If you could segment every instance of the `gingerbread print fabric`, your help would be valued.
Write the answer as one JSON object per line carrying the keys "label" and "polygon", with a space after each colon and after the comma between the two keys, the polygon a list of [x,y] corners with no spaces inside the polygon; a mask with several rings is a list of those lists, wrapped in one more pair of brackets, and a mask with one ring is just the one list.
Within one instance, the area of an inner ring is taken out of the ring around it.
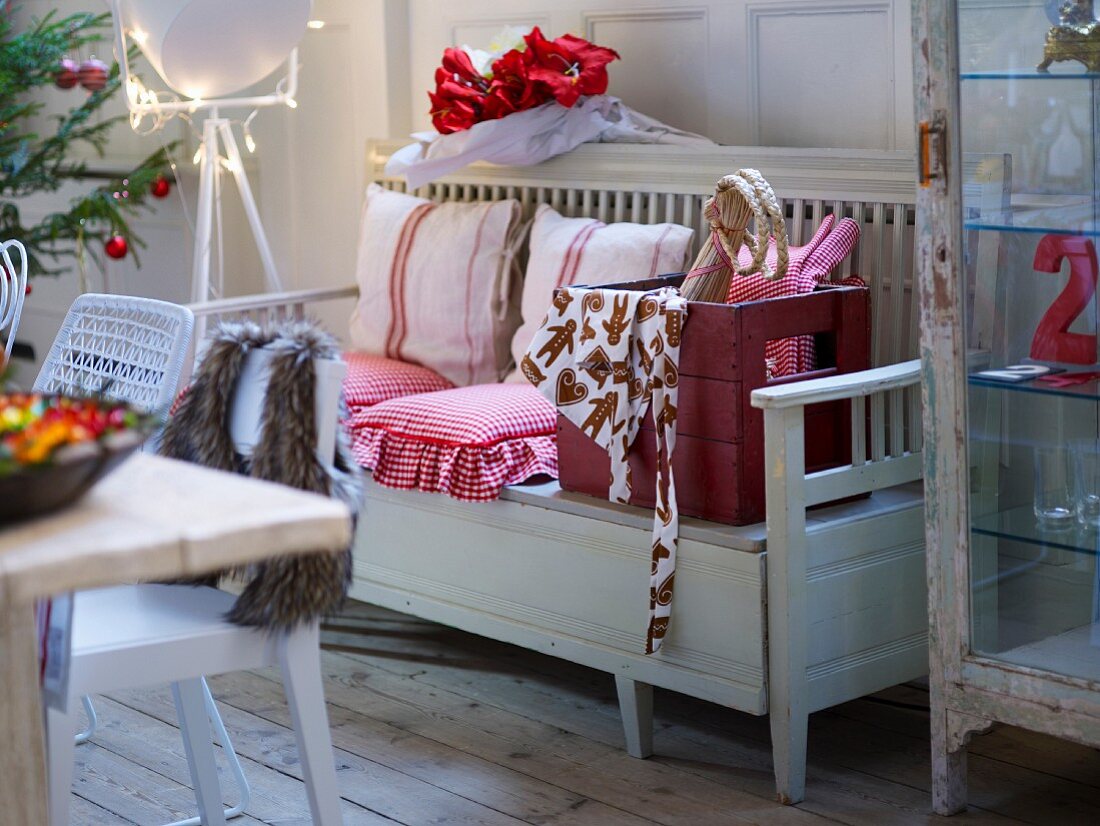
{"label": "gingerbread print fabric", "polygon": [[687,304],[674,289],[646,292],[581,288],[560,289],[519,367],[524,376],[571,421],[608,452],[611,460],[610,499],[627,504],[631,491],[628,452],[650,407],[654,419],[658,458],[646,654],[659,650],[668,628],[673,591],[678,530],[678,514],[671,464],[675,443],[680,345]]}

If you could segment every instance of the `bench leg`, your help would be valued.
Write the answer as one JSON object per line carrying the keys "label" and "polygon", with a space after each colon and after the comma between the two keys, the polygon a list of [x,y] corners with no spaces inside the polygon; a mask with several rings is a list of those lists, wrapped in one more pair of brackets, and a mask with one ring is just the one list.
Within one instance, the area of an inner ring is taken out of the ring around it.
{"label": "bench leg", "polygon": [[628,753],[635,758],[645,758],[653,755],[652,737],[653,731],[652,710],[652,686],[618,675],[615,678],[620,710]]}
{"label": "bench leg", "polygon": [[803,407],[764,409],[765,431],[767,526],[766,576],[767,580],[768,703],[778,801],[787,805],[801,802],[805,795],[808,715],[808,693],[806,675],[808,623],[806,613],[807,569],[807,545],[805,515],[805,437]]}
{"label": "bench leg", "polygon": [[770,706],[769,712],[774,768],[778,802],[789,805],[801,802],[805,796],[808,726],[808,716],[804,711],[800,713],[789,703]]}

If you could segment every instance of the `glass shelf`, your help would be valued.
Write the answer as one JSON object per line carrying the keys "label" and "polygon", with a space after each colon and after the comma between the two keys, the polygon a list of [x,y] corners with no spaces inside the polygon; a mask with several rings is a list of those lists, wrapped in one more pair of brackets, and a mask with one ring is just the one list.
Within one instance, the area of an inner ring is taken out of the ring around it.
{"label": "glass shelf", "polygon": [[992,655],[995,659],[1057,674],[1066,674],[1100,682],[1100,625],[1091,623],[1034,642]]}
{"label": "glass shelf", "polygon": [[1050,530],[1042,528],[1038,524],[1031,504],[973,519],[971,527],[974,533],[993,537],[1094,555],[1100,554],[1100,535],[1094,530],[1083,529],[1076,526],[1063,530]]}
{"label": "glass shelf", "polygon": [[960,73],[960,79],[965,80],[1093,80],[1100,80],[1100,73],[1092,72],[1053,71],[1049,72],[1039,72],[1033,68],[1029,69],[1016,69],[964,72]]}
{"label": "glass shelf", "polygon": [[[973,387],[979,387],[1010,392],[1036,394],[1092,401],[1100,401],[1100,382],[1094,380],[1081,384],[1064,387],[1053,387],[1046,383],[1036,380],[1013,383],[981,379],[971,374],[968,378],[968,384]],[[1082,370],[1091,368],[1081,367]]]}
{"label": "glass shelf", "polygon": [[992,216],[987,220],[964,221],[964,227],[969,230],[997,231],[1006,232],[1044,234],[1074,235],[1090,237],[1100,237],[1100,225],[1085,229],[1076,228],[1072,229],[1061,227],[1037,225],[1021,225],[995,220],[1005,216]]}
{"label": "glass shelf", "polygon": [[1008,211],[991,213],[981,217],[974,217],[964,220],[964,227],[970,229],[1025,233],[1075,235],[1094,237],[1100,236],[1100,222],[1092,200],[1077,196],[1070,197],[1064,196],[1060,200],[1047,203],[1036,203],[1032,195],[1032,204],[1018,206]]}

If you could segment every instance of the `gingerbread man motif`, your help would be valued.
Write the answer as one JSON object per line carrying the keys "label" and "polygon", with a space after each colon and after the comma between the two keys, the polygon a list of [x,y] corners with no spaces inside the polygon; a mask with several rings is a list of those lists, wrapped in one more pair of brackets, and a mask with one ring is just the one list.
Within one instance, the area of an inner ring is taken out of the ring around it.
{"label": "gingerbread man motif", "polygon": [[571,355],[574,350],[574,337],[577,327],[576,320],[569,319],[562,325],[547,327],[547,332],[553,333],[552,337],[544,344],[536,354],[536,358],[541,358],[544,354],[549,356],[544,363],[547,367],[555,362],[566,349]]}
{"label": "gingerbread man motif", "polygon": [[618,345],[622,339],[622,335],[631,325],[631,321],[628,317],[629,302],[626,296],[620,297],[616,296],[614,299],[612,313],[610,317],[602,323],[602,327],[606,331],[608,343],[612,346]]}
{"label": "gingerbread man motif", "polygon": [[666,331],[665,336],[668,347],[678,348],[681,343],[683,316],[682,312],[666,312],[665,317],[665,323]]}
{"label": "gingerbread man motif", "polygon": [[593,408],[581,426],[581,430],[589,432],[592,439],[597,439],[605,425],[609,425],[612,437],[616,434],[625,426],[625,422],[615,423],[615,415],[618,405],[619,394],[615,391],[609,391],[605,396],[588,401]]}

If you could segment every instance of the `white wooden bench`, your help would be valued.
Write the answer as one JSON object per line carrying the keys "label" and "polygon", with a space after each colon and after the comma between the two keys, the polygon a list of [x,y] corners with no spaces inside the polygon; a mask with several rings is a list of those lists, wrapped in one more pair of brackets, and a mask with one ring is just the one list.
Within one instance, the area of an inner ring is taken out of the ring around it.
{"label": "white wooden bench", "polygon": [[[651,512],[563,492],[555,482],[511,487],[496,502],[466,505],[439,495],[392,491],[370,483],[355,547],[353,597],[606,671],[616,677],[628,751],[639,758],[652,754],[651,686],[668,688],[753,714],[770,714],[778,797],[795,803],[804,797],[808,713],[923,675],[927,669],[927,628],[920,470],[921,433],[917,361],[917,309],[912,295],[914,160],[897,153],[729,147],[702,150],[657,146],[588,145],[532,169],[474,165],[418,192],[435,200],[519,199],[529,215],[542,202],[566,214],[645,222],[674,221],[701,229],[700,207],[719,177],[743,166],[760,168],[787,204],[792,244],[803,243],[826,212],[842,213],[858,220],[864,233],[856,253],[835,277],[858,273],[871,285],[874,370],[756,390],[752,404],[764,410],[767,478],[767,523],[738,528],[686,518],[682,521],[674,617],[663,649],[653,657],[642,654],[650,560]],[[854,465],[807,476],[803,457],[803,412],[808,403],[851,397]],[[191,306],[199,317],[303,315],[316,302],[355,296],[354,286],[232,299]],[[369,147],[369,178],[399,191],[405,185],[381,174],[385,160],[398,143],[376,143]],[[807,512],[806,507],[868,491],[872,496]]]}

